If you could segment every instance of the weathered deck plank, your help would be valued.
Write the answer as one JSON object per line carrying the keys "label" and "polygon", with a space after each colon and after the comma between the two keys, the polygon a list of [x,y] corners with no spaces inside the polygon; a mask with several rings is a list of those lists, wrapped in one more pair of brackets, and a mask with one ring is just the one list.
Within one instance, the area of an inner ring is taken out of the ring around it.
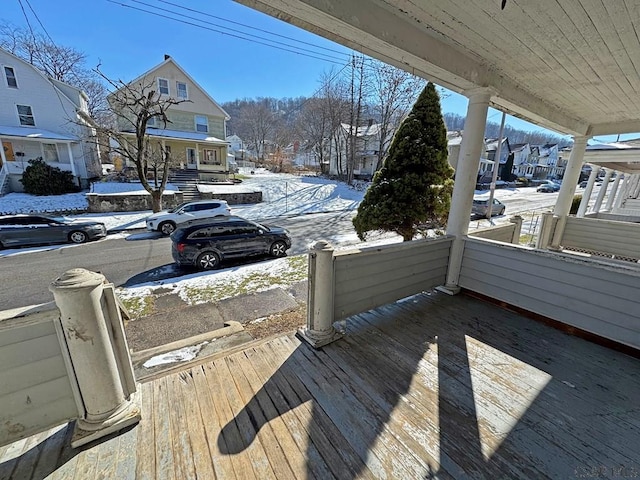
{"label": "weathered deck plank", "polygon": [[59,427],[0,449],[0,480],[15,478],[85,479],[89,478],[262,479],[459,478],[567,478],[582,477],[617,478],[640,474],[637,446],[640,442],[640,360],[572,337],[475,298],[431,294],[349,318],[346,337],[316,351],[289,334],[156,379],[141,386],[143,421],[138,425],[94,445],[72,450],[69,445],[73,425]]}

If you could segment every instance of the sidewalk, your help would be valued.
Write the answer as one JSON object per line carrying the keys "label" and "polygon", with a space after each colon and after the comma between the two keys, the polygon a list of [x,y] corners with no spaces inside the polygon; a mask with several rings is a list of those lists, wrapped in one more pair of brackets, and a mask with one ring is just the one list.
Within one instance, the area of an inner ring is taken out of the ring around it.
{"label": "sidewalk", "polygon": [[125,330],[129,348],[132,352],[135,373],[138,380],[155,375],[164,370],[173,368],[181,362],[194,360],[200,357],[213,355],[227,349],[280,332],[289,331],[304,325],[307,299],[307,281],[301,281],[286,289],[280,288],[229,298],[215,303],[188,305],[176,293],[154,295],[154,307],[150,315],[125,321]]}

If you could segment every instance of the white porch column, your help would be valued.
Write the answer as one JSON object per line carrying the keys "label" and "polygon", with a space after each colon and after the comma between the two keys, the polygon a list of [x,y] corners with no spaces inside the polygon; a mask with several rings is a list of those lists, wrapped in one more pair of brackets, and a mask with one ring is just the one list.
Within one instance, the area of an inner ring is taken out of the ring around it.
{"label": "white porch column", "polygon": [[629,185],[632,177],[633,176],[625,172],[624,179],[622,183],[622,187],[620,189],[620,195],[615,199],[614,208],[617,209],[621,207],[622,203],[626,197],[628,193]]}
{"label": "white porch column", "polygon": [[105,296],[105,277],[101,274],[78,268],[69,270],[51,284],[50,289],[60,312],[59,334],[64,336],[76,382],[79,398],[76,399],[80,413],[71,444],[75,448],[138,422],[142,415],[135,395],[136,387],[128,349],[115,297]]}
{"label": "white porch column", "polygon": [[616,177],[612,186],[612,188],[605,206],[605,210],[610,212],[612,209],[613,205],[618,189],[621,177],[621,172],[617,171],[616,173]]}
{"label": "white porch column", "polygon": [[609,168],[605,168],[605,176],[599,190],[593,210],[595,213],[599,212],[605,195],[608,188],[609,182],[613,171]]}
{"label": "white porch column", "polygon": [[588,137],[584,136],[574,136],[574,143],[565,171],[560,191],[554,209],[554,215],[561,217],[569,214],[572,202],[576,189],[582,167]]}
{"label": "white porch column", "polygon": [[71,147],[71,143],[67,143],[67,148],[70,161],[72,175],[76,178],[77,175],[74,163],[74,159]]}
{"label": "white porch column", "polygon": [[470,219],[473,199],[482,149],[484,142],[484,134],[491,92],[487,89],[478,89],[468,93],[469,100],[460,152],[455,175],[455,180],[449,216],[447,226],[447,234],[455,236],[451,249],[445,286],[441,290],[449,294],[456,294],[459,290],[458,284],[464,245],[464,237],[467,233]]}
{"label": "white porch column", "polygon": [[588,207],[588,203],[592,194],[593,188],[595,184],[595,181],[598,175],[599,169],[598,165],[591,165],[592,169],[588,181],[587,185],[583,194],[582,198],[576,217],[584,217]]}
{"label": "white porch column", "polygon": [[334,276],[333,257],[334,249],[332,245],[325,241],[318,241],[310,247],[308,269],[308,287],[307,320],[306,327],[298,330],[298,336],[315,348],[319,348],[341,338],[342,334],[333,327],[334,315]]}

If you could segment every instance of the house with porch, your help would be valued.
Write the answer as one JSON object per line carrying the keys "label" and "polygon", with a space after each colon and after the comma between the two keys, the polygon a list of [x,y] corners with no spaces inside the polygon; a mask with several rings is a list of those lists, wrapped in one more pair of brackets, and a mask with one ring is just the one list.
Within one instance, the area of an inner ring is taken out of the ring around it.
{"label": "house with porch", "polygon": [[9,192],[19,192],[24,189],[20,181],[30,159],[41,158],[50,165],[72,173],[78,185],[83,188],[87,187],[90,179],[100,176],[101,172],[94,132],[83,119],[88,113],[86,96],[80,89],[59,81],[49,78],[31,64],[0,48],[0,141],[2,145],[0,152],[0,195]]}
{"label": "house with porch", "polygon": [[[161,143],[164,149],[169,151],[175,168],[183,170],[199,181],[225,181],[229,179],[228,151],[229,144],[226,140],[226,122],[230,117],[218,103],[170,56],[165,54],[164,61],[131,81],[129,85],[142,85],[146,91],[154,89],[162,95],[184,102],[170,106],[167,112],[168,123],[164,125],[157,119],[153,119],[148,123],[146,133],[148,137]],[[134,138],[135,134],[130,123],[121,116],[118,120],[118,129]]]}

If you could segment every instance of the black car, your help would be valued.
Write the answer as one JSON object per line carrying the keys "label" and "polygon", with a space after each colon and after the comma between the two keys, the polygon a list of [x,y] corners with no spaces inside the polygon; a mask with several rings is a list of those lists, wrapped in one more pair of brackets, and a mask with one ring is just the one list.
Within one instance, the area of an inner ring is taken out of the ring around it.
{"label": "black car", "polygon": [[233,258],[242,258],[250,256],[267,254],[276,257],[286,256],[286,250],[291,247],[291,240],[287,230],[279,227],[262,225],[236,216],[210,220],[207,224],[199,223],[179,228],[171,235],[172,245],[172,257],[179,266],[195,267],[201,270],[208,270],[217,268],[222,261]]}
{"label": "black car", "polygon": [[45,216],[33,215],[11,215],[9,216],[0,216],[0,248],[16,247],[58,243],[83,243],[87,241],[106,237],[107,231],[103,223],[50,218]]}

